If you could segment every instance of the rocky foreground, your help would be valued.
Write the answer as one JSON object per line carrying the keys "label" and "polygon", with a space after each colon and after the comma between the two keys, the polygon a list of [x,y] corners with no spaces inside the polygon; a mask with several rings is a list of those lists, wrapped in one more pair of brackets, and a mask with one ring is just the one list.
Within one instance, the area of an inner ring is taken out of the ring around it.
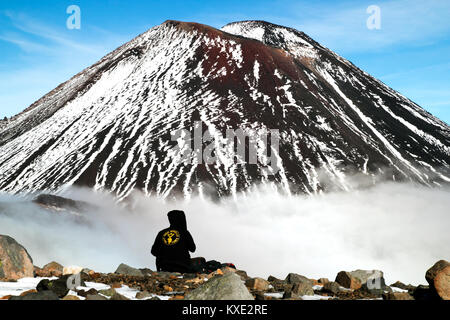
{"label": "rocky foreground", "polygon": [[54,261],[40,268],[33,265],[32,259],[26,250],[11,237],[0,235],[0,300],[320,300],[357,300],[361,299],[406,300],[450,300],[450,262],[443,260],[439,261],[424,274],[429,285],[412,286],[397,282],[389,286],[385,284],[383,273],[377,270],[340,271],[333,282],[327,279],[311,279],[292,272],[283,280],[271,276],[267,279],[249,277],[245,271],[226,267],[207,274],[186,274],[162,272],[155,272],[149,269],[138,269],[121,264],[114,273],[101,273],[82,267],[64,267]]}

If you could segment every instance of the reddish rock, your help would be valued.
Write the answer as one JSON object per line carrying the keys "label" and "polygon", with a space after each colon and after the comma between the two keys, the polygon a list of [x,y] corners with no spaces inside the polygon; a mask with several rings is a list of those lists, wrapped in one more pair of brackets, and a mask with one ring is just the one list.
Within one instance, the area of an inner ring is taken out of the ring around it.
{"label": "reddish rock", "polygon": [[414,299],[409,293],[405,292],[391,292],[383,294],[383,299],[386,300],[414,300]]}
{"label": "reddish rock", "polygon": [[32,293],[36,293],[38,291],[34,289],[26,291],[19,295],[22,297]]}
{"label": "reddish rock", "polygon": [[344,271],[340,271],[336,277],[335,282],[336,282],[342,286],[342,287],[351,289],[356,290],[360,288],[361,288],[362,284],[361,284],[360,280],[355,277],[352,276],[351,273]]}
{"label": "reddish rock", "polygon": [[167,285],[163,285],[165,286],[163,288],[165,292],[173,292],[173,288]]}
{"label": "reddish rock", "polygon": [[60,277],[63,275],[63,271],[64,267],[60,264],[56,262],[51,262],[47,264],[41,269],[41,277]]}
{"label": "reddish rock", "polygon": [[433,265],[426,273],[425,277],[429,284],[431,289],[437,293],[441,299],[446,300],[450,300],[450,263],[444,260],[440,260]]}
{"label": "reddish rock", "polygon": [[0,278],[7,279],[15,280],[26,277],[34,277],[34,268],[32,259],[25,248],[18,243],[12,238],[4,235],[0,235]]}
{"label": "reddish rock", "polygon": [[269,282],[261,278],[253,278],[246,281],[245,284],[250,290],[261,291],[267,291],[269,288]]}

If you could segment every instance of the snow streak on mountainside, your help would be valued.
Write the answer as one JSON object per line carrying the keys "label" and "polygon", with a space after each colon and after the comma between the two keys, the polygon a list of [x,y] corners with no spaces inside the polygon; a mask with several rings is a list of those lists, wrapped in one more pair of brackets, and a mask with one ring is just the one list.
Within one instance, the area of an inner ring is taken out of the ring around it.
{"label": "snow streak on mountainside", "polygon": [[[167,21],[132,40],[46,95],[0,128],[0,191],[13,193],[46,190],[58,191],[69,185],[89,186],[97,190],[109,190],[124,200],[134,189],[164,197],[180,194],[188,197],[194,192],[233,195],[258,183],[272,184],[287,193],[315,193],[331,185],[336,189],[349,190],[346,174],[356,171],[368,176],[383,173],[388,179],[411,180],[428,185],[450,183],[450,129],[448,125],[429,114],[420,107],[297,30],[258,21],[244,21],[230,24],[219,30],[201,24]],[[201,121],[218,147],[224,142],[225,130],[230,128],[279,129],[281,137],[279,151],[272,150],[280,170],[269,176],[264,165],[238,164],[229,148],[218,148],[216,164],[188,163],[175,151],[176,142],[171,141],[171,133],[178,129],[192,129],[196,121]]]}

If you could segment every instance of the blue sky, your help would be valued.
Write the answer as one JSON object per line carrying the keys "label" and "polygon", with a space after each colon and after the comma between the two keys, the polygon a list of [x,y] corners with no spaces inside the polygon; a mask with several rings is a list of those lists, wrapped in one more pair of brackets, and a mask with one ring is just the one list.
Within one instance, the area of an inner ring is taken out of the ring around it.
{"label": "blue sky", "polygon": [[[264,20],[292,27],[305,32],[317,41],[351,61],[356,65],[414,101],[445,122],[450,123],[450,0],[406,0],[308,1],[304,0],[248,1],[242,0],[210,1],[100,0],[39,0],[0,0],[0,118],[18,113],[49,91],[117,47],[150,28],[168,19],[199,22],[220,28],[229,22],[252,19]],[[69,5],[78,5],[81,10],[81,30],[69,30],[66,26],[67,15],[66,10]],[[377,5],[381,10],[381,30],[369,30],[365,24],[370,15],[365,10],[371,5]]]}

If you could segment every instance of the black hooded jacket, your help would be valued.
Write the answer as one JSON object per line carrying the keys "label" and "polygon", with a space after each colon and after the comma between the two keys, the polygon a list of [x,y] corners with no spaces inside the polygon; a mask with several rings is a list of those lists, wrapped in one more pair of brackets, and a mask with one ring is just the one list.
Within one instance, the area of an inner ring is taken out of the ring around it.
{"label": "black hooded jacket", "polygon": [[156,264],[159,271],[182,272],[189,272],[191,263],[190,255],[189,252],[195,252],[196,246],[191,235],[187,229],[186,218],[183,211],[172,211],[168,213],[168,218],[171,226],[159,232],[152,247],[151,253],[156,257]]}

